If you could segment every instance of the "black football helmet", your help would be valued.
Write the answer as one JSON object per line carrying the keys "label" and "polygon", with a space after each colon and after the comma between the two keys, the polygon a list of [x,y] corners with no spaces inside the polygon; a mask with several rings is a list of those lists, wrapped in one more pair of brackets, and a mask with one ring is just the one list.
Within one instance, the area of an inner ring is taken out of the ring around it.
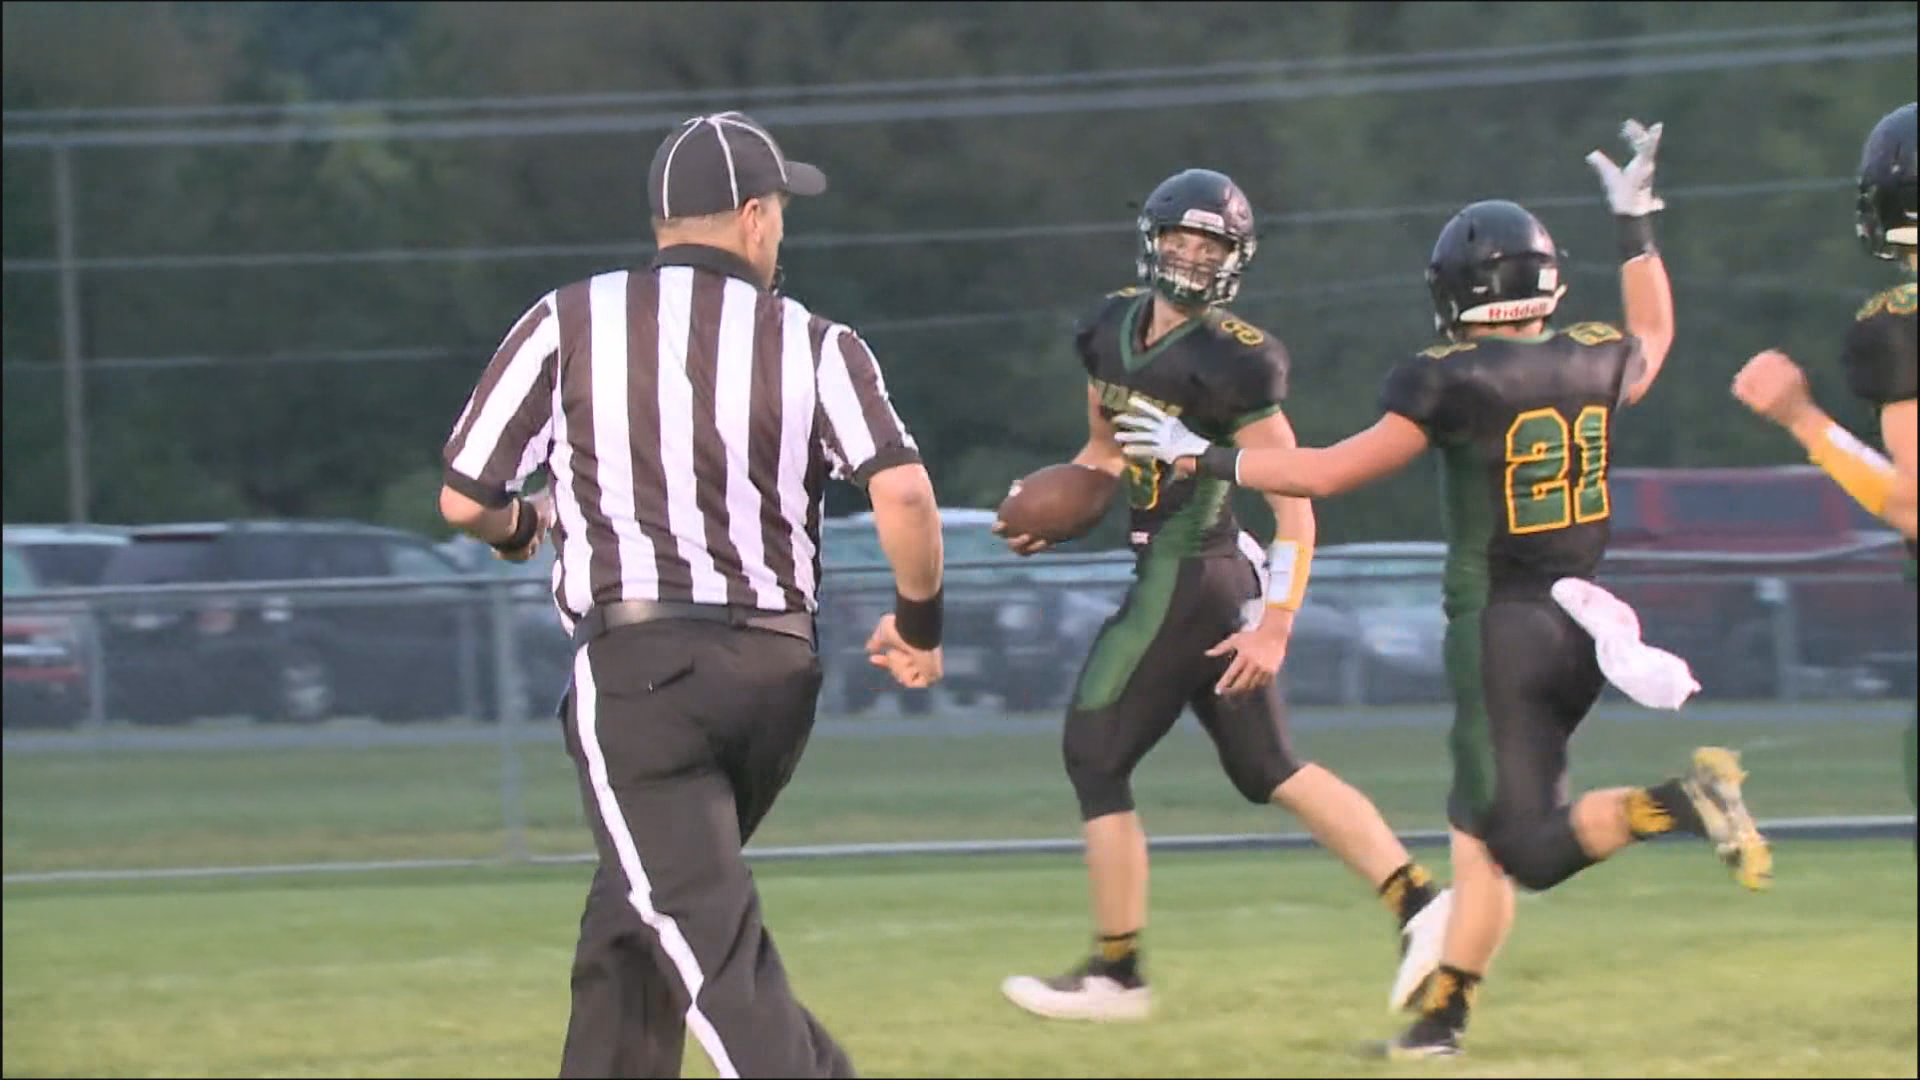
{"label": "black football helmet", "polygon": [[1913,102],[1887,113],[1874,127],[1864,143],[1858,174],[1857,234],[1870,253],[1881,259],[1895,259],[1915,251],[1916,229],[1920,224],[1920,167],[1916,160],[1916,107]]}
{"label": "black football helmet", "polygon": [[1436,328],[1451,335],[1465,324],[1525,323],[1551,316],[1567,289],[1560,282],[1560,254],[1546,228],[1526,209],[1510,201],[1490,200],[1473,203],[1456,214],[1443,228],[1433,250],[1426,276],[1433,304]]}
{"label": "black football helmet", "polygon": [[[1228,176],[1208,169],[1187,169],[1160,182],[1144,203],[1138,218],[1139,250],[1136,267],[1139,282],[1156,290],[1169,301],[1182,307],[1222,305],[1231,302],[1238,293],[1241,275],[1253,259],[1257,245],[1253,212],[1245,194]],[[1168,228],[1185,228],[1217,236],[1233,245],[1220,267],[1210,273],[1161,260],[1157,246],[1158,235]]]}

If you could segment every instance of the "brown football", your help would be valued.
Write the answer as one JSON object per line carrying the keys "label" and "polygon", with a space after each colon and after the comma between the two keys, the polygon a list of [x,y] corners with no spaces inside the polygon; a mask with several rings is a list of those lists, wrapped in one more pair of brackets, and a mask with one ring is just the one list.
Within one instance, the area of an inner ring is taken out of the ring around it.
{"label": "brown football", "polygon": [[998,508],[998,517],[1005,524],[1005,536],[1029,536],[1059,543],[1084,536],[1099,524],[1118,485],[1117,478],[1100,469],[1072,463],[1063,463],[1042,468],[1020,479]]}

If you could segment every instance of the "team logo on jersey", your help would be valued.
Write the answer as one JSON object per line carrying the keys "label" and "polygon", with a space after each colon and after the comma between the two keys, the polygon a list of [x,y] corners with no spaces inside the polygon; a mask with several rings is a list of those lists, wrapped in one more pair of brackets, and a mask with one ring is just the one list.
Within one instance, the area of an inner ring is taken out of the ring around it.
{"label": "team logo on jersey", "polygon": [[1090,381],[1098,395],[1100,407],[1105,414],[1112,415],[1128,412],[1133,401],[1146,401],[1170,416],[1180,416],[1183,410],[1176,404],[1158,399],[1128,387],[1093,377]]}

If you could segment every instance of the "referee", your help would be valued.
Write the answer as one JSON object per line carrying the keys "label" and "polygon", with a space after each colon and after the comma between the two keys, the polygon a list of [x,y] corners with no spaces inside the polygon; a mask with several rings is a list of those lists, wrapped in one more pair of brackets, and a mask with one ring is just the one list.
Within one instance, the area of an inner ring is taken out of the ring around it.
{"label": "referee", "polygon": [[[648,183],[657,253],[647,269],[608,271],[549,292],[516,322],[483,373],[444,450],[443,517],[510,560],[527,559],[550,530],[557,550],[553,597],[577,647],[563,720],[600,859],[587,899],[571,974],[572,1010],[561,1061],[562,1077],[679,1076],[689,1030],[722,1077],[838,1077],[855,1075],[847,1055],[792,994],[741,850],[792,775],[812,728],[822,676],[814,634],[822,486],[828,473],[866,488],[897,586],[896,613],[883,617],[868,644],[874,660],[907,687],[929,686],[940,678],[942,550],[935,496],[911,436],[891,405],[876,359],[858,334],[777,292],[777,260],[789,196],[822,194],[827,180],[816,167],[787,159],[769,132],[739,112],[687,119],[656,150]],[[527,478],[544,467],[551,495],[521,497]]]}

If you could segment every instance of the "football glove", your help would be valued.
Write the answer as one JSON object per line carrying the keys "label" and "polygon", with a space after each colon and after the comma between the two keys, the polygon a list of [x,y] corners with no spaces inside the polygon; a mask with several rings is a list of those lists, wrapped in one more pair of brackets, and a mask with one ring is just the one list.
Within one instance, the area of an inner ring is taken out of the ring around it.
{"label": "football glove", "polygon": [[1150,402],[1136,398],[1129,402],[1129,411],[1115,417],[1116,437],[1127,457],[1143,460],[1156,459],[1171,464],[1184,457],[1198,458],[1214,444],[1193,432],[1177,418],[1169,415]]}
{"label": "football glove", "polygon": [[1622,125],[1621,134],[1633,151],[1633,156],[1624,168],[1615,165],[1605,153],[1597,149],[1586,155],[1586,160],[1600,177],[1612,212],[1618,217],[1641,218],[1664,209],[1666,204],[1653,192],[1656,155],[1663,128],[1662,122],[1646,127],[1630,118]]}

